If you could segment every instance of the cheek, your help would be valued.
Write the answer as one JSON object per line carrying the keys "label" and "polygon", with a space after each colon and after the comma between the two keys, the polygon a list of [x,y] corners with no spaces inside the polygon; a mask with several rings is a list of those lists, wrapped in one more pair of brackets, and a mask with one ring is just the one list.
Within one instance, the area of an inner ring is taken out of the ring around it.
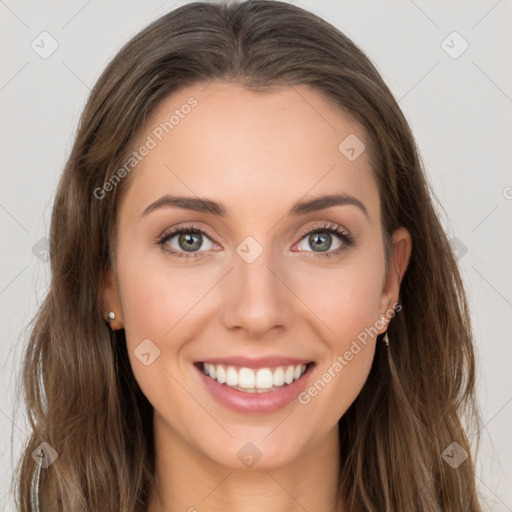
{"label": "cheek", "polygon": [[309,386],[299,398],[299,403],[308,410],[308,418],[324,418],[326,425],[333,425],[346,411],[357,397],[368,377],[374,357],[376,336],[380,326],[380,302],[384,272],[384,265],[376,249],[374,258],[366,257],[362,255],[331,271],[328,279],[321,277],[320,272],[304,274],[298,294],[302,297],[308,297],[305,301],[315,314],[309,318],[317,317],[316,323],[323,328],[324,355],[316,369],[315,377]]}
{"label": "cheek", "polygon": [[359,276],[347,276],[343,275],[338,279],[334,278],[320,285],[312,283],[308,287],[308,300],[313,311],[318,312],[318,316],[330,329],[332,334],[340,341],[356,336],[361,330],[374,324],[378,318],[379,310],[380,289],[374,281],[366,281]]}
{"label": "cheek", "polygon": [[130,345],[145,338],[156,339],[159,343],[172,338],[176,339],[176,333],[180,331],[181,326],[186,324],[191,317],[197,317],[201,311],[201,300],[212,287],[218,278],[213,269],[196,271],[190,268],[173,268],[171,272],[165,258],[160,258],[159,261],[147,262],[143,265],[137,266],[126,260],[123,266],[119,268],[119,278],[122,285],[121,291],[125,328]]}
{"label": "cheek", "polygon": [[[364,275],[339,274],[344,279],[338,283],[331,282],[322,287],[311,282],[310,293],[313,301],[319,308],[322,324],[329,327],[322,332],[328,332],[323,338],[322,358],[315,369],[315,374],[310,384],[298,398],[298,402],[303,406],[306,413],[304,420],[309,428],[316,431],[316,436],[321,436],[328,427],[334,425],[343,415],[358,396],[368,377],[374,357],[376,337],[378,330],[380,287],[376,284],[380,280],[369,272]],[[322,418],[323,425],[319,430],[315,423],[315,418]]]}
{"label": "cheek", "polygon": [[[185,370],[180,366],[186,362],[181,356],[188,343],[200,329],[199,319],[205,314],[205,302],[200,302],[217,280],[211,273],[194,272],[190,269],[170,269],[165,257],[142,264],[137,263],[138,257],[121,259],[118,268],[126,342],[131,365],[135,377],[142,391],[157,411],[168,411],[170,401],[177,410],[189,407],[189,397],[177,382],[181,381]],[[149,353],[145,360],[143,354]]]}
{"label": "cheek", "polygon": [[[157,410],[165,410],[171,394],[174,402],[178,402],[183,393],[173,376],[179,380],[190,371],[191,348],[195,345],[189,343],[199,336],[214,311],[215,306],[210,293],[219,280],[219,269],[213,265],[195,269],[172,266],[164,256],[155,258],[147,258],[144,264],[137,263],[143,259],[135,257],[119,259],[118,274],[121,290],[123,316],[127,347],[133,372],[144,394]],[[149,352],[151,356],[140,356]],[[187,404],[185,395],[183,404]]]}
{"label": "cheek", "polygon": [[344,346],[366,329],[374,325],[379,318],[381,295],[384,276],[384,265],[379,256],[379,247],[373,252],[366,252],[353,253],[338,265],[326,268],[312,266],[294,269],[287,277],[288,281],[293,283],[293,288],[310,311],[324,327],[323,331],[333,349],[344,350]]}

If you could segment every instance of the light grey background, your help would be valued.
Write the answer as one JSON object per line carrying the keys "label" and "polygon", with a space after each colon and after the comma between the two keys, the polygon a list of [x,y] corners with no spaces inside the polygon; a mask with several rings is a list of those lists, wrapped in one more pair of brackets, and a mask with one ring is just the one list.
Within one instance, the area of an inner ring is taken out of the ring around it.
{"label": "light grey background", "polygon": [[[406,0],[389,2],[346,0],[301,0],[292,2],[325,18],[352,38],[369,55],[398,99],[415,135],[431,182],[444,209],[443,222],[460,255],[459,263],[468,290],[479,357],[478,389],[484,422],[478,459],[477,480],[490,511],[512,511],[512,443],[510,437],[512,421],[512,274],[512,174],[511,170],[512,70],[510,65],[512,5],[511,0],[453,2]],[[14,380],[27,339],[21,330],[37,310],[49,281],[49,270],[43,256],[55,186],[69,151],[81,111],[91,88],[108,62],[128,39],[153,19],[186,2],[69,0],[65,2],[0,0],[0,106],[1,153],[0,220],[1,229],[0,320],[0,510],[15,510],[8,493],[12,467],[28,430],[22,407],[14,413]],[[51,39],[39,35],[46,30],[58,44],[57,50],[45,60],[31,47],[32,42],[42,52],[51,49]],[[465,41],[470,45],[459,57]]]}

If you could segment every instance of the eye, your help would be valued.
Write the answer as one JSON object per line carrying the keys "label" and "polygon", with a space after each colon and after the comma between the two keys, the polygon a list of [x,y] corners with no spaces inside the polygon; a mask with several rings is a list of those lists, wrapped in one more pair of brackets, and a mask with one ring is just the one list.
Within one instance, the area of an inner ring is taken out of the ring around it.
{"label": "eye", "polygon": [[[353,244],[353,239],[349,232],[335,224],[325,223],[301,233],[301,242],[299,242],[299,251],[311,252],[317,253],[317,256],[322,257],[327,257],[336,256],[340,254]],[[329,249],[333,242],[332,233],[338,238],[338,246],[331,250]],[[300,245],[305,243],[314,248],[313,251],[309,251],[301,246]]]}
{"label": "eye", "polygon": [[[173,256],[181,258],[196,259],[206,255],[201,253],[206,253],[214,247],[215,243],[211,241],[212,235],[205,229],[195,225],[189,225],[170,229],[158,237],[157,242],[167,252]],[[335,224],[329,223],[323,223],[300,233],[299,252],[305,252],[314,253],[315,257],[330,257],[339,255],[353,244],[353,239],[349,232]],[[333,242],[333,233],[338,240],[338,246],[333,249],[329,250]],[[301,247],[301,244],[309,244],[314,250],[310,252],[307,248]],[[206,241],[207,245],[202,251],[200,249]]]}
{"label": "eye", "polygon": [[206,250],[211,249],[214,244],[210,239],[210,235],[208,231],[195,225],[190,225],[182,227],[174,228],[165,232],[158,238],[157,243],[164,247],[162,248],[174,256],[194,259],[198,257],[195,253],[205,251],[199,251],[205,240],[208,241]]}

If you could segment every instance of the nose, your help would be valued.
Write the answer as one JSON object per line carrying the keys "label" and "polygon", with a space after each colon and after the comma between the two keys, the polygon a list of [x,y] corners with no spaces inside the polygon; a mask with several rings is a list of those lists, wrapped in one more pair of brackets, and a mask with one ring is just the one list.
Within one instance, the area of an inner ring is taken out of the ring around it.
{"label": "nose", "polygon": [[227,329],[232,330],[245,331],[246,336],[255,339],[262,339],[270,331],[287,329],[293,320],[293,301],[297,300],[290,288],[281,266],[272,261],[271,250],[264,250],[257,259],[249,263],[236,253],[233,259],[233,268],[225,282],[223,292],[225,296],[223,315],[223,323]]}

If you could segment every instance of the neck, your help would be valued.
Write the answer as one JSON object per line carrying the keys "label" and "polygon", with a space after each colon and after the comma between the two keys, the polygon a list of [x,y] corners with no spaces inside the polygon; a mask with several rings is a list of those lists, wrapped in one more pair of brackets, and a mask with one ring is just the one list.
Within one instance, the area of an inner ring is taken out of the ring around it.
{"label": "neck", "polygon": [[339,469],[339,441],[337,425],[316,445],[306,452],[300,454],[284,466],[263,469],[227,467],[217,463],[191,447],[165,424],[159,415],[155,414],[154,428],[155,432],[156,478],[158,488],[152,491],[147,512],[204,512],[221,510],[225,512],[303,512],[307,510],[321,510],[325,512],[340,512],[341,508],[336,503]]}

